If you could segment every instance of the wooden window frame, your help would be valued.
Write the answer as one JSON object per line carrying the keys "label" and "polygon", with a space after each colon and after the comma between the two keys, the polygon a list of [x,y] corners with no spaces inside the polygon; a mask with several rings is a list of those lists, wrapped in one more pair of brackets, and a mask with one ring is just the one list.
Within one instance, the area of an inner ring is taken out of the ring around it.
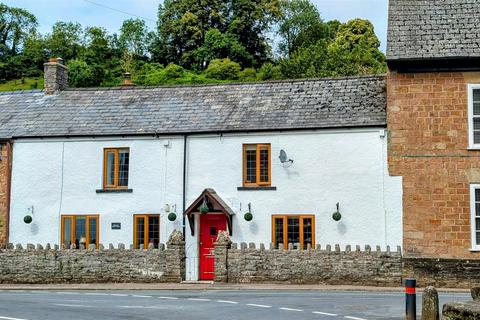
{"label": "wooden window frame", "polygon": [[315,225],[316,227],[315,218],[315,214],[279,214],[277,215],[272,215],[271,229],[272,231],[272,242],[276,248],[277,242],[276,244],[275,224],[275,220],[282,218],[283,220],[283,236],[284,234],[283,244],[285,249],[288,249],[288,234],[287,236],[288,230],[288,218],[299,218],[299,229],[301,230],[300,235],[300,246],[302,250],[307,248],[304,248],[303,218],[307,218],[312,219],[312,248],[315,244]]}
{"label": "wooden window frame", "polygon": [[86,217],[86,243],[87,249],[90,242],[90,219],[95,218],[97,222],[96,225],[96,230],[97,238],[95,244],[97,249],[99,247],[99,243],[100,233],[99,235],[100,216],[97,214],[81,215],[74,215],[68,214],[70,215],[61,215],[61,243],[63,246],[64,242],[65,220],[67,218],[72,218],[71,231],[71,236],[70,243],[74,243],[75,237],[75,233],[76,217]]}
{"label": "wooden window frame", "polygon": [[149,229],[149,217],[158,217],[159,221],[159,244],[160,242],[160,227],[161,223],[160,216],[159,214],[134,214],[133,233],[133,240],[134,248],[138,248],[140,244],[138,243],[137,242],[137,219],[140,218],[144,218],[145,228],[146,232],[144,232],[144,249],[148,249],[149,238],[148,233]]}
{"label": "wooden window frame", "polygon": [[473,99],[473,94],[474,90],[480,90],[480,84],[468,84],[468,127],[469,149],[473,149],[477,150],[480,149],[480,143],[475,143],[474,136],[474,118],[480,117],[478,116],[474,116]]}
{"label": "wooden window frame", "polygon": [[[271,186],[271,144],[264,143],[262,144],[243,144],[243,157],[242,155],[243,161],[243,186],[246,187],[267,186]],[[247,182],[247,148],[253,146],[257,147],[256,148],[256,182]],[[268,151],[268,181],[264,182],[260,182],[260,150],[266,147]]]}
{"label": "wooden window frame", "polygon": [[[103,189],[128,189],[128,185],[126,186],[118,186],[119,174],[119,152],[123,150],[127,150],[129,154],[129,167],[128,169],[129,175],[128,179],[130,179],[130,148],[126,147],[121,147],[117,148],[104,148],[103,179]],[[107,154],[111,152],[115,153],[114,154],[114,185],[107,185],[107,171],[108,163],[107,165],[108,159]]]}

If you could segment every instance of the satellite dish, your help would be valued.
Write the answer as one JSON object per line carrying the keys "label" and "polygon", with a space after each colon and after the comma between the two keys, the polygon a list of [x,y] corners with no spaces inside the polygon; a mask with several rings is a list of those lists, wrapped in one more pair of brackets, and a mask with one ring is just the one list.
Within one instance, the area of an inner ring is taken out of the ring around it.
{"label": "satellite dish", "polygon": [[280,153],[279,158],[281,163],[283,164],[288,163],[292,164],[293,162],[293,160],[289,159],[286,152],[282,149],[281,151],[280,149]]}

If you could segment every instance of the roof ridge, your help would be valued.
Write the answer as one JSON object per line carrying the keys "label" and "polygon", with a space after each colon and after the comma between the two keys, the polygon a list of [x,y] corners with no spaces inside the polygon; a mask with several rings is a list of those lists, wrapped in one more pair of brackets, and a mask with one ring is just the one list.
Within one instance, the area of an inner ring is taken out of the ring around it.
{"label": "roof ridge", "polygon": [[23,90],[5,91],[0,91],[0,96],[5,95],[15,95],[22,94],[33,93],[37,93],[44,92],[44,90],[42,89],[29,89],[27,90]]}
{"label": "roof ridge", "polygon": [[378,79],[386,77],[386,74],[381,74],[359,75],[351,76],[333,77],[311,78],[290,79],[274,80],[261,81],[241,82],[214,83],[200,84],[177,84],[167,85],[145,86],[133,86],[99,87],[77,88],[69,88],[64,91],[96,91],[135,90],[166,88],[186,88],[193,87],[191,88],[211,87],[232,86],[255,85],[272,84],[289,83],[312,82],[316,82],[337,81],[374,78]]}

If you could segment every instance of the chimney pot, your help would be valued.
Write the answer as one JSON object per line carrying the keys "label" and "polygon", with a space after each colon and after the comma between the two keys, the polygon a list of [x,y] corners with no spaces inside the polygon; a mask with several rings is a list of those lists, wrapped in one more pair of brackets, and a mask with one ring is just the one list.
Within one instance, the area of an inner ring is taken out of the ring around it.
{"label": "chimney pot", "polygon": [[134,84],[131,78],[131,74],[129,72],[125,72],[127,73],[124,73],[124,80],[122,86],[134,86]]}
{"label": "chimney pot", "polygon": [[60,58],[51,57],[48,62],[44,64],[45,93],[48,94],[54,94],[55,92],[62,91],[68,88],[68,68],[64,64],[64,59]]}

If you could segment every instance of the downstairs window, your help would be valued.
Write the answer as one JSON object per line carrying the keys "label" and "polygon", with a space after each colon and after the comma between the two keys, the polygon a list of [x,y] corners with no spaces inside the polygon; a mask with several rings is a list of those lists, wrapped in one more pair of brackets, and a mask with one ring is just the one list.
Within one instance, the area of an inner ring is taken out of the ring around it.
{"label": "downstairs window", "polygon": [[61,226],[61,242],[66,248],[70,248],[71,244],[75,244],[76,248],[80,248],[81,244],[88,248],[89,244],[95,244],[96,248],[98,248],[99,238],[99,232],[98,215],[65,215],[61,217],[62,221]]}
{"label": "downstairs window", "polygon": [[154,246],[154,248],[158,248],[159,243],[160,217],[159,215],[134,215],[134,246],[137,250],[140,247],[141,243],[146,250],[151,242]]}
{"label": "downstairs window", "polygon": [[300,247],[302,249],[306,249],[309,243],[313,247],[315,243],[315,219],[314,215],[274,215],[272,218],[272,241],[277,249],[278,249],[280,243],[284,244],[284,248],[288,248],[288,244],[291,243],[296,247]]}

